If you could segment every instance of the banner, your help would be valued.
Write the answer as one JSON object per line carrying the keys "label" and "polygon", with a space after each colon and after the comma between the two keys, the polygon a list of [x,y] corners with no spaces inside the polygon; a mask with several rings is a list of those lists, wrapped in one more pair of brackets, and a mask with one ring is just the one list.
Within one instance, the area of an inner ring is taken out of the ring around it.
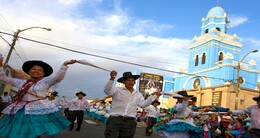
{"label": "banner", "polygon": [[150,94],[154,92],[159,88],[161,91],[163,87],[163,76],[154,74],[147,73],[141,72],[140,75],[139,90],[143,95],[145,98],[146,99]]}

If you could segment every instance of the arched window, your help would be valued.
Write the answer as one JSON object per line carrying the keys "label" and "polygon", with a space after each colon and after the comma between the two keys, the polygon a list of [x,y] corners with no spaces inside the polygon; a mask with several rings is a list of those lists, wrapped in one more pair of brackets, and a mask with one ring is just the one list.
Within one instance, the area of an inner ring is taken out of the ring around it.
{"label": "arched window", "polygon": [[206,29],[205,32],[205,34],[207,34],[209,30],[210,29]]}
{"label": "arched window", "polygon": [[223,52],[220,52],[219,55],[219,61],[222,61],[223,59]]}
{"label": "arched window", "polygon": [[220,32],[222,30],[218,27],[216,27],[216,30]]}
{"label": "arched window", "polygon": [[206,53],[203,53],[202,56],[202,64],[205,64],[206,58]]}
{"label": "arched window", "polygon": [[199,55],[196,55],[195,62],[195,66],[198,66],[199,59]]}

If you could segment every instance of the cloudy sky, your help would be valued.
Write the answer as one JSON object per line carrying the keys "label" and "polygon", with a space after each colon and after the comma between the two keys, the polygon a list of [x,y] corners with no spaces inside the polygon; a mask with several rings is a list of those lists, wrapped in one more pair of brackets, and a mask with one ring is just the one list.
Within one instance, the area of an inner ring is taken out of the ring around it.
{"label": "cloudy sky", "polygon": [[[114,70],[118,71],[118,78],[126,71],[134,71],[147,72],[170,76],[174,76],[177,74],[127,64],[102,58],[100,56],[138,64],[156,67],[176,71],[183,70],[187,70],[188,56],[189,52],[188,47],[193,37],[200,35],[201,19],[206,16],[209,10],[218,4],[215,0],[109,0],[0,0],[0,32],[12,34],[18,29],[24,29],[30,27],[44,27],[51,28],[52,32],[41,29],[31,29],[20,33],[19,36],[31,39],[90,54],[90,55],[82,54],[28,41],[23,39],[18,39],[15,50],[10,60],[9,64],[15,68],[21,68],[23,62],[32,59],[42,60],[53,66],[55,73],[57,72],[63,62],[70,59],[85,59],[94,64],[109,70]],[[250,2],[242,0],[219,0],[219,5],[225,9],[231,21],[230,27],[230,34],[237,34],[240,38],[244,46],[241,51],[241,55],[245,55],[246,53],[255,49],[259,49],[260,41],[259,29],[260,19],[259,10],[260,0],[250,0]],[[109,72],[78,64],[69,67],[66,78],[61,82],[57,88],[61,95],[72,97],[77,89],[86,92],[91,99],[104,97],[103,86],[109,78]],[[6,56],[10,47],[2,38],[11,43],[13,37],[0,33],[0,53]],[[259,53],[250,55],[244,60],[247,61],[254,59],[260,65]],[[92,56],[96,55],[100,57]]]}

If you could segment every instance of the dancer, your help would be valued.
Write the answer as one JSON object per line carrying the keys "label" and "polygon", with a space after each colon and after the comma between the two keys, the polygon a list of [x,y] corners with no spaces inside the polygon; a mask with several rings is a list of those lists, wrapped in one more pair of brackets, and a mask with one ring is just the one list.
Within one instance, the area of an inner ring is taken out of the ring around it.
{"label": "dancer", "polygon": [[67,65],[76,63],[76,60],[71,60],[64,62],[60,70],[57,75],[52,77],[47,77],[52,74],[53,70],[51,66],[46,63],[42,61],[31,60],[24,63],[22,67],[23,71],[32,77],[28,80],[17,79],[5,76],[3,65],[3,58],[0,58],[0,80],[2,83],[11,84],[15,86],[20,88],[20,90],[17,94],[16,97],[2,112],[4,115],[0,122],[0,136],[4,137],[13,138],[33,138],[38,137],[42,135],[52,135],[58,133],[63,130],[67,128],[70,124],[70,122],[58,113],[58,107],[54,103],[50,101],[46,98],[46,94],[49,88],[54,85],[61,81],[64,77],[68,67]]}
{"label": "dancer", "polygon": [[81,92],[77,92],[76,95],[79,98],[76,98],[70,101],[66,101],[69,105],[69,111],[68,118],[67,118],[71,123],[69,131],[72,131],[74,127],[74,122],[77,117],[77,126],[76,131],[78,131],[82,128],[81,127],[83,120],[84,116],[84,112],[89,105],[90,107],[90,105],[85,98],[82,98],[86,96],[86,94],[84,92],[80,91]]}
{"label": "dancer", "polygon": [[147,114],[148,124],[146,128],[146,136],[150,136],[152,134],[153,130],[152,127],[153,129],[154,124],[156,124],[157,119],[160,115],[160,111],[157,106],[161,104],[160,103],[158,100],[156,100],[152,102],[151,105],[151,106],[145,108],[145,109],[148,113]]}
{"label": "dancer", "polygon": [[64,115],[67,119],[68,116],[69,110],[69,104],[65,101],[70,101],[65,99],[67,98],[64,96],[62,96],[62,98],[60,102],[61,107],[64,109]]}
{"label": "dancer", "polygon": [[252,138],[259,138],[260,136],[260,114],[259,116],[260,112],[260,94],[258,97],[254,97],[253,100],[256,101],[256,105],[253,105],[241,110],[238,110],[230,111],[227,113],[240,114],[250,114],[251,116],[250,128],[249,133],[249,137]]}
{"label": "dancer", "polygon": [[174,117],[174,119],[170,120],[170,121],[160,125],[157,127],[156,128],[157,133],[168,138],[201,138],[203,135],[203,131],[195,126],[192,121],[192,115],[198,115],[198,113],[195,113],[191,111],[192,110],[187,107],[190,95],[188,95],[186,91],[179,91],[178,94],[182,96],[174,97],[176,96],[172,97],[177,99],[177,103],[173,108],[175,112]]}
{"label": "dancer", "polygon": [[110,79],[107,83],[104,90],[106,94],[112,96],[112,101],[111,108],[109,112],[110,116],[107,121],[105,133],[105,137],[108,138],[133,138],[135,133],[137,123],[136,122],[137,106],[144,108],[150,105],[154,100],[160,96],[160,92],[159,91],[152,93],[145,101],[143,95],[139,92],[137,92],[134,88],[136,81],[140,76],[141,75],[134,75],[133,76],[131,72],[125,72],[122,77],[117,80],[119,82],[124,84],[126,86],[122,87],[115,87],[113,86],[114,80],[117,74],[117,72],[113,70],[110,74]]}

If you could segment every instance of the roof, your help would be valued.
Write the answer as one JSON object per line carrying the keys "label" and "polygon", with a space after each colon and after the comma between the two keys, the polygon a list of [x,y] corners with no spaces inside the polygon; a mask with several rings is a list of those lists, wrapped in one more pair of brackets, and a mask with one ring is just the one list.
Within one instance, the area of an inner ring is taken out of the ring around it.
{"label": "roof", "polygon": [[218,7],[212,7],[214,8],[210,9],[207,15],[207,17],[212,16],[222,16],[222,17],[226,15],[226,14],[225,10],[221,7],[217,6]]}

